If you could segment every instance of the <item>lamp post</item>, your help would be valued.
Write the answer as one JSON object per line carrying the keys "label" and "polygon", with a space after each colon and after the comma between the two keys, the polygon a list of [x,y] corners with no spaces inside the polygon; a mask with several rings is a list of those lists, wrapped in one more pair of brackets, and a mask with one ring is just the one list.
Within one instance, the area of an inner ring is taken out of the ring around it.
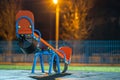
{"label": "lamp post", "polygon": [[58,0],[53,0],[54,4],[56,4],[56,33],[55,31],[56,35],[55,37],[56,41],[56,49],[58,49],[58,45],[59,37],[59,7]]}

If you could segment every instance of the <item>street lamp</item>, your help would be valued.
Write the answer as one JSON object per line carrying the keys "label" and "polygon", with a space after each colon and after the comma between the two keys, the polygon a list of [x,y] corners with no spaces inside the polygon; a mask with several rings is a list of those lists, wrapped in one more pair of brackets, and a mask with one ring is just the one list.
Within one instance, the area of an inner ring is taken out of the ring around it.
{"label": "street lamp", "polygon": [[58,45],[59,35],[59,7],[58,0],[53,0],[54,4],[56,4],[56,39],[55,37],[56,41],[56,49],[58,49]]}

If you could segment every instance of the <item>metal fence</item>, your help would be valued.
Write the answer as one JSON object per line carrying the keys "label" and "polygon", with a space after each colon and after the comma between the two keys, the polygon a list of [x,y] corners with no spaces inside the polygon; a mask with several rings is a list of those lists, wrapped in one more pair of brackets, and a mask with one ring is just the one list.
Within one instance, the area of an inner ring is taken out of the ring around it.
{"label": "metal fence", "polygon": [[[71,62],[76,63],[87,63],[104,64],[120,64],[120,40],[105,40],[107,41],[103,40],[86,40],[82,41],[78,40],[80,41],[59,41],[59,47],[64,46],[69,46],[71,47],[73,51],[72,58]],[[12,41],[12,48],[10,48],[6,45],[8,45],[8,42],[4,41],[0,41],[0,62],[4,62],[9,61],[10,58],[12,62],[32,62],[33,60],[34,54],[30,54],[28,55],[23,53],[20,49],[18,45],[18,42],[16,41]],[[55,47],[55,41],[47,41],[54,47]],[[12,55],[11,56],[7,56],[8,53],[7,53],[10,49],[12,53]]]}

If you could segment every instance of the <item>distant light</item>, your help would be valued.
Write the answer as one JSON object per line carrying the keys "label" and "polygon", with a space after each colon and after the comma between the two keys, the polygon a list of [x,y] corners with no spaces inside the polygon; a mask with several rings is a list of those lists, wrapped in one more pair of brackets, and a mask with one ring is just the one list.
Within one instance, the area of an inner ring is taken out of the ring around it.
{"label": "distant light", "polygon": [[54,4],[57,4],[58,2],[58,0],[53,0]]}

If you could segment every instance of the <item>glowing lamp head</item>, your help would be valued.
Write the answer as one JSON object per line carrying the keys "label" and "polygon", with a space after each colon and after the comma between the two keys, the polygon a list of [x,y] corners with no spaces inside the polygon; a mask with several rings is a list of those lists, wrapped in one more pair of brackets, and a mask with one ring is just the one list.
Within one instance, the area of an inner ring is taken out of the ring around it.
{"label": "glowing lamp head", "polygon": [[54,4],[57,4],[58,2],[58,0],[53,0]]}

